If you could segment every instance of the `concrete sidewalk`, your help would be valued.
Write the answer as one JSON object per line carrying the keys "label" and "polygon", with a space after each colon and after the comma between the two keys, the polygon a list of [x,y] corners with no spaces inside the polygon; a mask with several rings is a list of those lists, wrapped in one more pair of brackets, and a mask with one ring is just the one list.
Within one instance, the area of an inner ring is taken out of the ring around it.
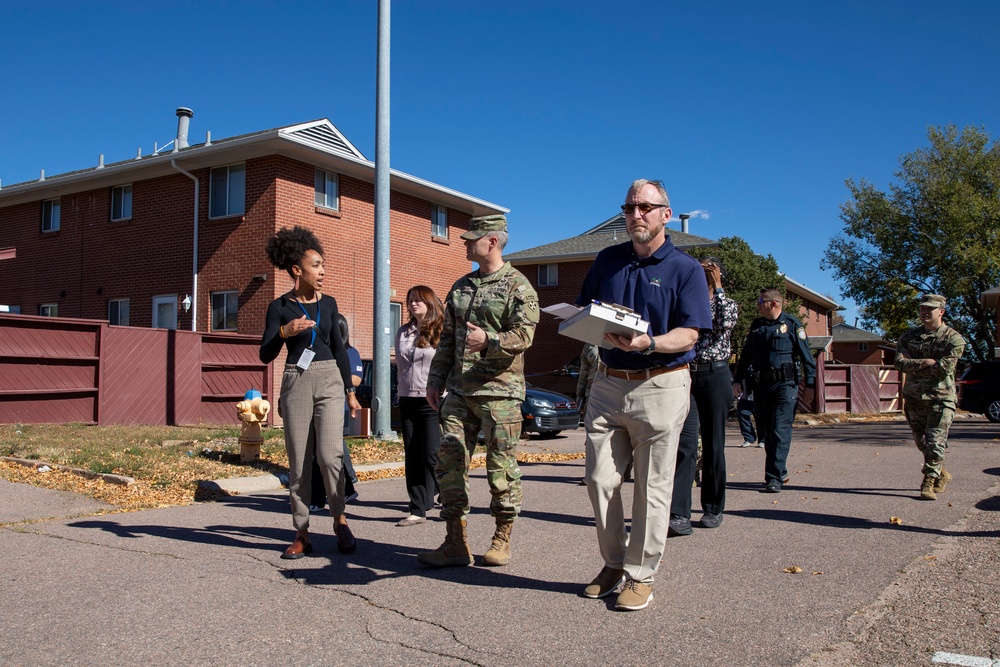
{"label": "concrete sidewalk", "polygon": [[[967,549],[996,549],[1000,465],[996,428],[982,421],[963,420],[955,425],[948,464],[956,479],[937,503],[918,501],[919,458],[904,424],[846,424],[795,430],[789,487],[778,496],[761,493],[763,451],[728,447],[730,487],[723,527],[669,540],[651,606],[642,612],[615,613],[612,600],[587,600],[579,593],[600,568],[589,499],[580,485],[584,460],[524,465],[524,508],[513,535],[513,560],[508,567],[429,570],[416,563],[415,552],[438,546],[445,533],[440,520],[402,529],[394,525],[408,505],[401,478],[360,484],[361,502],[348,508],[360,549],[350,557],[337,554],[329,517],[313,515],[314,556],[287,562],[278,557],[293,535],[285,492],[231,498],[219,502],[130,513],[72,518],[83,506],[64,505],[67,518],[1,528],[0,614],[6,631],[0,650],[0,664],[371,665],[593,665],[808,665],[848,655],[841,664],[864,664],[845,652],[863,632],[853,618],[886,603],[885,593],[933,606],[923,587],[928,568],[946,568]],[[892,629],[901,639],[887,664],[930,665],[931,649],[978,656],[1000,651],[995,622],[988,609],[975,617],[946,614],[935,627]],[[474,471],[470,540],[477,558],[487,549],[492,529],[484,471]],[[995,575],[975,571],[962,578],[962,599],[998,600]],[[0,484],[0,503],[39,505],[38,488]],[[576,448],[573,436],[550,441],[531,441],[531,447]],[[952,599],[950,590],[935,590],[935,597]],[[631,484],[622,489],[629,508]]]}

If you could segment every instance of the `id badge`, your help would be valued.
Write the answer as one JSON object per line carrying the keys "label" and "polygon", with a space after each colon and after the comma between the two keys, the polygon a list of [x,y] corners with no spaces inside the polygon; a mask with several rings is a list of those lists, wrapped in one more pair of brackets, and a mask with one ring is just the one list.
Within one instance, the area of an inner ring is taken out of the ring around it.
{"label": "id badge", "polygon": [[303,350],[298,361],[297,360],[296,366],[307,371],[316,353],[312,349],[308,348]]}

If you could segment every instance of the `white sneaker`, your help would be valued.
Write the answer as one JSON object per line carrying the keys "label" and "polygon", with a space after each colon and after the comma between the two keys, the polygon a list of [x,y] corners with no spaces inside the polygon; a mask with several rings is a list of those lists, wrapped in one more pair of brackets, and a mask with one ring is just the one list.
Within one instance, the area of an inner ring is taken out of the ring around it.
{"label": "white sneaker", "polygon": [[758,442],[757,445],[758,448],[764,448],[764,446],[765,446],[763,442]]}
{"label": "white sneaker", "polygon": [[751,441],[745,441],[739,446],[742,448],[751,447],[755,446],[755,443]]}

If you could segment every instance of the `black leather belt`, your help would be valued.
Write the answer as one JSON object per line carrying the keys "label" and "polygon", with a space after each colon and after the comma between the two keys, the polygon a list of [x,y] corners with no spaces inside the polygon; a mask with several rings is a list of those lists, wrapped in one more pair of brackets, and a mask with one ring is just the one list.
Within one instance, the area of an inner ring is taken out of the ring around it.
{"label": "black leather belt", "polygon": [[715,361],[700,363],[691,363],[689,366],[692,373],[699,372],[709,372],[725,368],[728,369],[728,361]]}

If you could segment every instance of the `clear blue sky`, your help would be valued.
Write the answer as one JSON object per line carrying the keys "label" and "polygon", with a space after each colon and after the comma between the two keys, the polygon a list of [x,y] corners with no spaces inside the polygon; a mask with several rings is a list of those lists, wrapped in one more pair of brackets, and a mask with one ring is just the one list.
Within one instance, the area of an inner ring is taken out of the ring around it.
{"label": "clear blue sky", "polygon": [[[663,178],[676,213],[698,211],[689,231],[710,238],[740,235],[760,254],[772,253],[787,275],[846,304],[853,322],[853,304],[818,266],[829,238],[840,231],[839,207],[848,197],[844,179],[865,177],[884,188],[892,181],[899,156],[925,144],[927,126],[950,123],[1000,128],[1000,49],[995,45],[1000,3],[927,1],[635,3],[395,0],[392,9],[392,167],[510,208],[511,252],[575,235],[614,215],[632,178]],[[191,142],[202,142],[208,129],[215,139],[327,117],[368,157],[374,159],[377,0],[313,2],[38,2],[0,4],[0,124],[0,181],[6,185],[95,165],[101,152],[112,163],[173,139],[178,105],[192,107]]]}

